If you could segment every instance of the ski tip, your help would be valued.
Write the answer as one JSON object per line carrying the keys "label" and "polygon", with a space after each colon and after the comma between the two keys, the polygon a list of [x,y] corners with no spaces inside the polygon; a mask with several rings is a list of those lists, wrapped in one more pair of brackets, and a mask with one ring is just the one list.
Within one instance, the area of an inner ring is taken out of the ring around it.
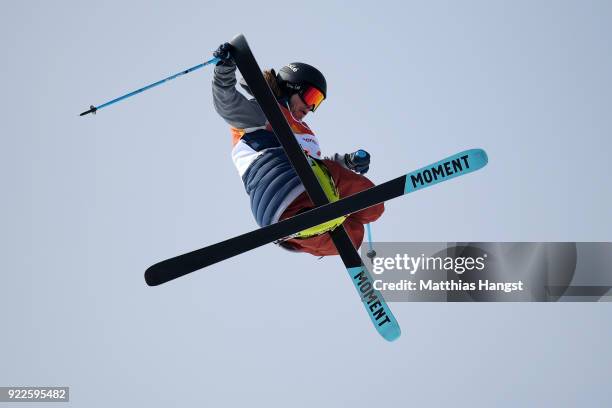
{"label": "ski tip", "polygon": [[379,330],[379,332],[384,339],[390,342],[392,342],[398,339],[401,335],[401,330],[400,326],[396,323],[395,323],[381,330]]}
{"label": "ski tip", "polygon": [[465,152],[470,156],[472,162],[477,164],[478,168],[482,168],[488,164],[488,156],[485,150],[478,148],[474,149],[471,149]]}
{"label": "ski tip", "polygon": [[248,44],[244,35],[244,34],[240,33],[236,35],[235,35],[229,43],[234,47],[240,50],[248,49]]}
{"label": "ski tip", "polygon": [[483,149],[475,148],[473,149],[465,150],[434,163],[407,174],[405,179],[404,194],[408,194],[426,187],[432,186],[444,181],[452,179],[481,169],[488,164],[488,155]]}

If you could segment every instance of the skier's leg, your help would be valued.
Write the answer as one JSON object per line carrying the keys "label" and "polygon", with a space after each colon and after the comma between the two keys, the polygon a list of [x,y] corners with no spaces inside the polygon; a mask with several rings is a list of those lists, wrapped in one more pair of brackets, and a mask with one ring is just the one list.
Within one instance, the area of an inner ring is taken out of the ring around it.
{"label": "skier's leg", "polygon": [[[291,250],[308,253],[317,256],[326,256],[339,255],[329,233],[325,233],[320,235],[304,239],[291,239],[286,241],[285,245],[290,246]],[[353,220],[349,217],[344,221],[343,225],[355,247],[355,248],[359,248],[363,241],[364,235],[364,227],[359,221]]]}
{"label": "skier's leg", "polygon": [[344,221],[343,225],[349,236],[355,248],[359,248],[363,242],[364,236],[364,228],[363,224],[360,220],[356,219],[352,216],[350,216]]}
{"label": "skier's leg", "polygon": [[299,213],[315,207],[306,192],[303,192],[287,207],[280,217],[279,221],[289,218]]}
{"label": "skier's leg", "polygon": [[[323,160],[334,181],[339,192],[340,198],[344,198],[374,186],[374,183],[364,176],[347,169],[336,162],[331,160]],[[384,202],[371,207],[352,214],[349,218],[362,224],[366,224],[378,220],[384,211]]]}
{"label": "skier's leg", "polygon": [[[373,187],[374,185],[369,179],[350,170],[331,160],[323,160],[335,184],[341,198],[352,195],[360,191]],[[377,220],[384,211],[384,204],[382,203],[352,214],[344,221],[343,225],[356,249],[362,244],[364,236],[364,224]],[[286,241],[286,245],[299,252],[305,252],[317,256],[329,256],[338,254],[329,234],[328,233],[305,239],[293,239]],[[305,191],[293,201],[281,215],[280,220],[284,220],[304,211],[315,207]]]}
{"label": "skier's leg", "polygon": [[287,241],[296,251],[308,253],[315,256],[327,256],[338,255],[337,249],[335,247],[328,232],[320,235],[304,239],[291,239]]}
{"label": "skier's leg", "polygon": [[[373,187],[374,183],[364,176],[347,169],[334,161],[330,160],[323,160],[334,181],[338,190],[340,198],[344,198],[366,189]],[[305,191],[290,204],[280,217],[280,220],[284,220],[308,209],[314,208],[314,205]],[[375,221],[381,216],[384,211],[384,202],[363,210],[362,210],[351,215],[354,219],[359,221],[363,224]]]}

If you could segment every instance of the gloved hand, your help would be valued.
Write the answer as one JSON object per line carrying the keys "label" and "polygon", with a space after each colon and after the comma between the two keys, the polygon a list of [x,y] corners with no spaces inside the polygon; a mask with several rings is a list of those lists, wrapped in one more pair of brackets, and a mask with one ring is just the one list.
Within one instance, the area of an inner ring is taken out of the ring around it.
{"label": "gloved hand", "polygon": [[216,65],[235,65],[235,62],[232,57],[231,52],[232,46],[227,42],[222,44],[213,52],[213,56],[221,60]]}
{"label": "gloved hand", "polygon": [[348,153],[344,155],[344,161],[348,168],[360,174],[365,174],[369,170],[370,158],[370,154],[366,151],[361,149],[353,153]]}

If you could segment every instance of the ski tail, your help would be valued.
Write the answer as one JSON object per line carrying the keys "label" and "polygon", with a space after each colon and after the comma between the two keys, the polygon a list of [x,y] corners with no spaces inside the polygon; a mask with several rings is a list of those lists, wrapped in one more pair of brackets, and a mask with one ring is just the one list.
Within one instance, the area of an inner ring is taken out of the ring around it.
{"label": "ski tail", "polygon": [[374,283],[368,271],[363,265],[349,268],[347,270],[355,287],[361,298],[365,308],[374,326],[381,336],[388,341],[393,341],[400,337],[401,333],[400,327],[382,295],[374,287]]}

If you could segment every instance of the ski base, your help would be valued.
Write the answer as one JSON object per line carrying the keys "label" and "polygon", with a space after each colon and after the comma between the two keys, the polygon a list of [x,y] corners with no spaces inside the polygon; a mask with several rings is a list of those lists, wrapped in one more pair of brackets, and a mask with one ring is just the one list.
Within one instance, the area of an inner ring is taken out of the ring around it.
{"label": "ski base", "polygon": [[381,336],[388,341],[393,341],[401,336],[401,330],[398,323],[381,294],[374,288],[372,279],[367,269],[363,266],[347,268],[350,277],[361,298],[365,308],[374,326]]}

